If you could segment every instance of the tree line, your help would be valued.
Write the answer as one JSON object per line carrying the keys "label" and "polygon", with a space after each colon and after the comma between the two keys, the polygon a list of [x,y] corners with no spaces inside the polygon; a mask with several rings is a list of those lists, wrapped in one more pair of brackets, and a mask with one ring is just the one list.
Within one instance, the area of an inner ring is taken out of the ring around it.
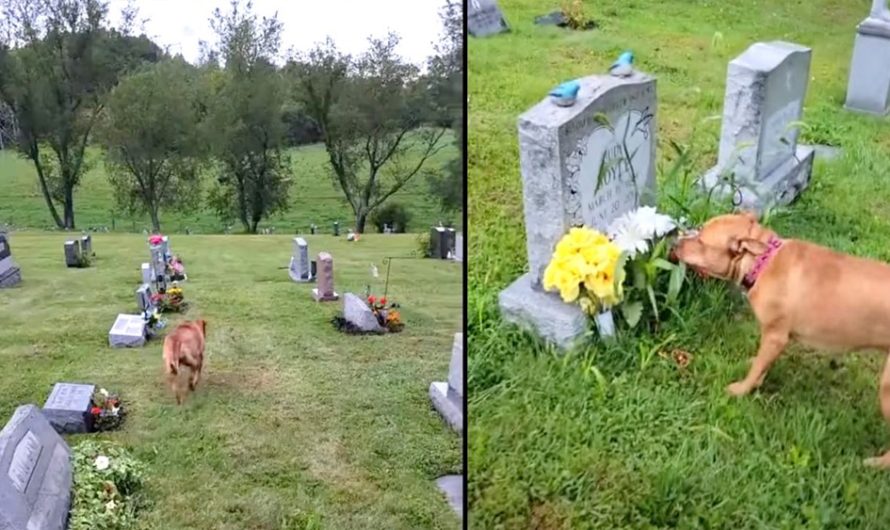
{"label": "tree line", "polygon": [[[205,199],[223,222],[240,221],[246,232],[255,233],[260,222],[288,206],[293,181],[306,176],[292,174],[289,146],[320,142],[326,150],[330,176],[353,210],[356,230],[363,232],[370,214],[417,176],[421,176],[445,213],[462,208],[464,143],[462,11],[459,3],[449,0],[441,13],[445,35],[423,70],[397,55],[398,35],[369,39],[367,51],[355,56],[340,51],[330,39],[307,51],[293,53],[280,66],[282,25],[277,16],[259,17],[250,1],[234,0],[224,9],[216,8],[210,19],[216,42],[202,43],[202,57],[194,66],[180,56],[171,56],[149,38],[133,30],[138,13],[128,5],[117,28],[109,23],[108,3],[101,0],[1,0],[3,23],[0,32],[0,127],[21,155],[32,162],[50,216],[60,229],[75,229],[74,191],[93,162],[86,152],[89,144],[100,147],[117,205],[129,213],[147,213],[155,231],[159,231],[162,210],[195,211]],[[459,154],[442,166],[431,161],[452,138]],[[202,190],[202,174],[213,174],[209,190]]]}

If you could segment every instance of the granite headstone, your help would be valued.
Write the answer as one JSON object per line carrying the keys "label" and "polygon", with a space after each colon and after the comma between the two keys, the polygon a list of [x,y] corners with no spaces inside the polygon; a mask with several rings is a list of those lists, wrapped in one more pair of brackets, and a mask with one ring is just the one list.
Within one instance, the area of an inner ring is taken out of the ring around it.
{"label": "granite headstone", "polygon": [[65,530],[67,525],[73,479],[70,449],[36,405],[24,405],[17,408],[9,421],[0,433],[0,528],[7,530]]}
{"label": "granite headstone", "polygon": [[5,288],[12,287],[20,283],[21,279],[20,269],[14,261],[12,256],[7,234],[0,232],[0,288]]}
{"label": "granite headstone", "polygon": [[496,1],[497,0],[469,0],[467,15],[467,31],[469,35],[476,37],[485,37],[507,31],[510,31],[508,25]]}
{"label": "granite headstone", "polygon": [[75,267],[81,267],[82,265],[80,242],[79,240],[69,240],[64,243],[66,266],[70,268]]}
{"label": "granite headstone", "polygon": [[454,247],[453,258],[455,261],[462,262],[464,254],[464,249],[463,234],[458,232],[455,236],[455,242]]}
{"label": "granite headstone", "polygon": [[95,391],[95,385],[66,383],[61,382],[55,384],[43,407],[42,413],[59,434],[68,434],[92,432],[94,424],[91,412],[92,404],[92,397]]}
{"label": "granite headstone", "polygon": [[557,294],[544,291],[541,284],[544,271],[559,240],[574,226],[586,226],[603,231],[616,218],[642,205],[653,205],[656,198],[656,79],[638,71],[627,77],[591,76],[579,79],[580,89],[574,105],[569,107],[556,106],[547,97],[521,116],[518,123],[527,251],[529,271],[500,293],[499,304],[504,319],[532,331],[540,337],[564,349],[573,347],[589,330],[589,319],[576,304],[565,304]]}
{"label": "granite headstone", "polygon": [[293,253],[289,269],[289,276],[294,282],[305,283],[310,282],[314,280],[311,273],[308,250],[308,244],[301,236],[293,239],[294,244]]}
{"label": "granite headstone", "polygon": [[137,307],[140,312],[152,311],[155,305],[152,299],[153,292],[150,283],[143,283],[136,291],[136,295]]}
{"label": "granite headstone", "polygon": [[129,347],[140,347],[145,344],[147,337],[147,325],[145,320],[142,315],[123,314],[119,314],[116,319],[109,333],[109,342],[112,348]]}
{"label": "granite headstone", "polygon": [[384,332],[385,330],[379,323],[369,306],[359,297],[351,292],[344,295],[344,306],[343,315],[346,321],[363,331],[370,332]]}
{"label": "granite headstone", "polygon": [[716,166],[706,173],[702,181],[705,191],[720,196],[732,196],[735,207],[761,212],[772,206],[791,204],[809,184],[814,156],[814,148],[798,144],[798,123],[801,117],[810,71],[811,49],[800,45],[779,41],[765,43],[755,43],[742,54],[729,63],[718,159]]}
{"label": "granite headstone", "polygon": [[148,263],[142,263],[141,266],[142,283],[152,284],[155,280],[151,265]]}
{"label": "granite headstone", "polygon": [[845,107],[850,110],[881,116],[890,114],[890,11],[885,0],[874,0],[869,16],[858,25],[854,45],[847,89]]}
{"label": "granite headstone", "polygon": [[88,258],[93,256],[91,235],[85,235],[81,237],[81,247],[82,255]]}
{"label": "granite headstone", "polygon": [[318,275],[317,280],[317,287],[312,290],[313,297],[317,302],[334,301],[338,300],[339,296],[334,289],[333,266],[333,258],[328,252],[320,252],[317,258]]}
{"label": "granite headstone", "polygon": [[463,349],[463,333],[456,333],[454,337],[449,368],[448,382],[432,382],[429,389],[430,398],[434,407],[442,416],[448,425],[459,434],[463,433],[464,386],[463,381],[464,364]]}

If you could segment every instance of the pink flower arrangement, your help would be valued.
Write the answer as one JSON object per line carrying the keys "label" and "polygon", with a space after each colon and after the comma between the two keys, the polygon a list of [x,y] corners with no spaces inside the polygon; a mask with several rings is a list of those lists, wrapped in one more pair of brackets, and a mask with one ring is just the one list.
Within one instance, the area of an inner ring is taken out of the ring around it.
{"label": "pink flower arrangement", "polygon": [[149,237],[149,243],[152,245],[160,245],[163,241],[163,236],[159,234],[157,234]]}

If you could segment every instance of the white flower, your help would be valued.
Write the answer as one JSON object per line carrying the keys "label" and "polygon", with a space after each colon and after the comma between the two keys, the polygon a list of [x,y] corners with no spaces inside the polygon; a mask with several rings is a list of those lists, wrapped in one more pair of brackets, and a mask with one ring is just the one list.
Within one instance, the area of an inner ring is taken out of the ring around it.
{"label": "white flower", "polygon": [[107,469],[110,464],[110,460],[107,456],[101,455],[95,459],[94,464],[97,470],[101,471]]}
{"label": "white flower", "polygon": [[115,508],[116,505],[113,499],[111,500],[105,504],[106,510],[111,511]]}
{"label": "white flower", "polygon": [[607,230],[608,235],[618,247],[632,259],[639,253],[648,251],[650,242],[654,238],[663,236],[675,228],[676,224],[669,216],[657,213],[655,208],[644,206],[632,211],[628,212],[614,220]]}
{"label": "white flower", "polygon": [[99,393],[103,395],[104,397],[108,397],[109,396],[109,392],[105,389],[104,388],[100,388]]}

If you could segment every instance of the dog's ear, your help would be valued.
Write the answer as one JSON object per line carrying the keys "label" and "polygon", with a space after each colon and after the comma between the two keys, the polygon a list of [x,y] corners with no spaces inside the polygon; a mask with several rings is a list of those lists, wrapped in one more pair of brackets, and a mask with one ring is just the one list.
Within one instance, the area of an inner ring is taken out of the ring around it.
{"label": "dog's ear", "polygon": [[730,252],[733,256],[737,256],[743,253],[749,253],[756,256],[762,254],[768,250],[768,245],[758,240],[750,238],[740,238],[732,237],[730,240],[728,245]]}
{"label": "dog's ear", "polygon": [[206,320],[202,319],[199,319],[197,322],[200,326],[202,330],[202,334],[206,336]]}

